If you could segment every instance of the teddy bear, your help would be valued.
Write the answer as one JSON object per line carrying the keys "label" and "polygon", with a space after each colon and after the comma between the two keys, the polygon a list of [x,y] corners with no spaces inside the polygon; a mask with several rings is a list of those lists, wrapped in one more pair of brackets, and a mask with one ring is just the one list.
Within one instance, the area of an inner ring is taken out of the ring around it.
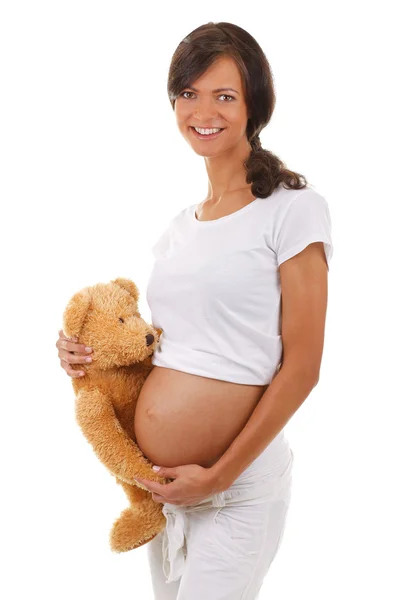
{"label": "teddy bear", "polygon": [[125,552],[147,543],[165,528],[166,522],[161,503],[154,501],[150,492],[133,479],[137,477],[161,483],[172,481],[156,474],[152,469],[152,464],[142,452],[135,441],[134,428],[135,409],[140,390],[153,367],[151,358],[163,330],[152,327],[142,319],[138,309],[139,291],[135,283],[127,278],[117,278],[109,283],[100,283],[83,289],[72,296],[65,309],[63,316],[63,331],[67,337],[77,337],[80,343],[93,348],[93,362],[78,366],[86,375],[72,379],[75,396],[75,415],[78,425],[97,456],[125,491],[130,504],[113,524],[109,537],[111,549],[116,552]]}

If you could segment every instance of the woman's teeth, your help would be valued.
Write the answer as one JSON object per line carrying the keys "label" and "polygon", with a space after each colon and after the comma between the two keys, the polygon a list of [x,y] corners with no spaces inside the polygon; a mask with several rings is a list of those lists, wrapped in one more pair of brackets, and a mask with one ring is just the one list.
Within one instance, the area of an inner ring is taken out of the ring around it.
{"label": "woman's teeth", "polygon": [[199,133],[203,135],[207,135],[219,132],[221,129],[222,128],[204,129],[203,129],[195,127],[193,128]]}

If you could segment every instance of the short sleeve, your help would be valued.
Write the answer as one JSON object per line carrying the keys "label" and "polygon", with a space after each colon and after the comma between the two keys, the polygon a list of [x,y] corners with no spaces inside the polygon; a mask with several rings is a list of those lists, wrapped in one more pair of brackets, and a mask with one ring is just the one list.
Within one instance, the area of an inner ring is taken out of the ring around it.
{"label": "short sleeve", "polygon": [[324,197],[312,188],[308,188],[295,196],[279,222],[276,226],[274,234],[274,249],[276,253],[278,266],[304,249],[311,243],[319,241],[323,242],[328,268],[333,254],[333,247],[331,233],[331,218],[328,204]]}

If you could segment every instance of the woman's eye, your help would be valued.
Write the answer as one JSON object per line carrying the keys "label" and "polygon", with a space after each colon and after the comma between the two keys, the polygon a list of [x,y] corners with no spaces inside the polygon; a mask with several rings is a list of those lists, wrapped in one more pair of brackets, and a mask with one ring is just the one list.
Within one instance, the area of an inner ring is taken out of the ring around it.
{"label": "woman's eye", "polygon": [[120,322],[124,323],[124,319],[120,317],[119,320]]}

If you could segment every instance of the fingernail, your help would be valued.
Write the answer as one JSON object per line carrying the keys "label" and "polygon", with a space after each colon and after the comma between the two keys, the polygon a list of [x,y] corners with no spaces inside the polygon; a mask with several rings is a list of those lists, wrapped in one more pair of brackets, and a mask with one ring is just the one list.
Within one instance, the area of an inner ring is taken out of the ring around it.
{"label": "fingernail", "polygon": [[161,467],[159,466],[155,466],[155,465],[151,468],[155,471],[159,471]]}

